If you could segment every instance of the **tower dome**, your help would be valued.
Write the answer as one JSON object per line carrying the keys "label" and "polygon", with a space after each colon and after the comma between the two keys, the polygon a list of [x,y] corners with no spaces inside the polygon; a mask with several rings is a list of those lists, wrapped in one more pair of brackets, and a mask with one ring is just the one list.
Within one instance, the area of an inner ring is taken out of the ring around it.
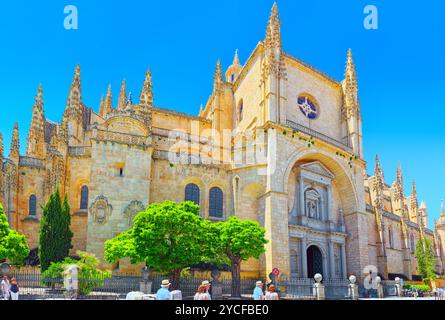
{"label": "tower dome", "polygon": [[242,67],[242,66],[239,61],[238,52],[236,49],[234,59],[232,63],[232,65],[230,65],[226,72],[226,81],[230,83],[234,83],[236,80],[241,71]]}

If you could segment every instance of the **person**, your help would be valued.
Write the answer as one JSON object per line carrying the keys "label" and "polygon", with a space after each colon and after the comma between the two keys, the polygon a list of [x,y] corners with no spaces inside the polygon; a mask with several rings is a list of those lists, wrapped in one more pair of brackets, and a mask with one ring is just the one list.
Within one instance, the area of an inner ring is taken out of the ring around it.
{"label": "person", "polygon": [[1,283],[1,290],[4,300],[9,300],[10,298],[10,284],[9,280],[7,276],[4,276],[4,277]]}
{"label": "person", "polygon": [[159,300],[172,300],[172,296],[169,290],[171,284],[169,280],[163,280],[161,284],[161,288],[157,291],[156,295],[156,299]]}
{"label": "person", "polygon": [[263,285],[262,281],[257,281],[256,284],[256,286],[254,290],[253,295],[254,300],[264,300]]}
{"label": "person", "polygon": [[19,294],[19,288],[17,282],[18,281],[14,278],[12,278],[11,281],[10,292],[11,300],[18,300]]}
{"label": "person", "polygon": [[194,299],[195,300],[210,300],[209,297],[208,293],[205,291],[207,291],[207,287],[203,285],[201,285],[200,287],[199,285],[198,292],[195,294]]}
{"label": "person", "polygon": [[273,284],[269,286],[269,291],[266,293],[265,300],[279,300],[279,297],[277,292],[276,291],[275,284],[274,286]]}
{"label": "person", "polygon": [[442,288],[438,288],[438,300],[443,300],[444,294],[444,289]]}
{"label": "person", "polygon": [[208,296],[208,299],[205,300],[212,300],[211,297],[211,295],[209,291],[211,286],[210,282],[206,280],[207,281],[203,281],[201,285],[205,288],[205,292]]}

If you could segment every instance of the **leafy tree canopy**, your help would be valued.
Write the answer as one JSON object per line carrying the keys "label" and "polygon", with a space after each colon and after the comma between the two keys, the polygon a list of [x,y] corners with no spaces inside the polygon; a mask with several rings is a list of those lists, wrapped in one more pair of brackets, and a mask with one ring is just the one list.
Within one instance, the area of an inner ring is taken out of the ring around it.
{"label": "leafy tree canopy", "polygon": [[105,259],[111,263],[125,257],[130,257],[133,262],[145,262],[149,266],[162,273],[171,273],[201,262],[203,255],[203,250],[206,240],[204,232],[205,221],[199,215],[199,206],[191,202],[176,203],[171,201],[167,201],[163,203],[152,203],[146,210],[141,212],[135,217],[133,229],[121,234],[105,243]]}
{"label": "leafy tree canopy", "polygon": [[0,260],[6,259],[15,264],[22,265],[24,260],[29,254],[29,248],[25,236],[18,233],[14,230],[10,228],[7,217],[5,213],[2,205],[0,203]]}

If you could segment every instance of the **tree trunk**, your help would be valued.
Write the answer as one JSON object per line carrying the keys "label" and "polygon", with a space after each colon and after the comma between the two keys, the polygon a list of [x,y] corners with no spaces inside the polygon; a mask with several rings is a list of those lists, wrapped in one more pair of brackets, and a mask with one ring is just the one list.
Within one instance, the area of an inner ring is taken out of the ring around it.
{"label": "tree trunk", "polygon": [[232,271],[231,269],[232,275],[232,288],[231,292],[232,294],[232,298],[241,298],[241,289],[240,284],[241,286],[240,271],[240,260],[241,259],[236,258],[232,259]]}
{"label": "tree trunk", "polygon": [[175,290],[179,290],[180,280],[181,269],[177,269],[173,271],[171,277],[172,277],[170,281],[171,283],[171,291]]}

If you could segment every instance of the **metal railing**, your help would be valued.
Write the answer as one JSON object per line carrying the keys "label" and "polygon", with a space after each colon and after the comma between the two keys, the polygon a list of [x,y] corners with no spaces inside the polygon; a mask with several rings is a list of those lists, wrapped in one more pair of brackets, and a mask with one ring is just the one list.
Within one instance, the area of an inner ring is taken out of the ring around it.
{"label": "metal railing", "polygon": [[[59,299],[65,299],[64,279],[60,278],[48,279],[43,277],[39,269],[29,269],[23,270],[17,269],[10,272],[9,277],[16,277],[19,287],[19,292],[20,300]],[[79,296],[79,299],[125,299],[127,294],[134,291],[140,291],[140,285],[144,278],[139,274],[125,273],[127,274],[115,274],[110,277],[96,277],[93,279],[85,279],[79,278],[79,287],[86,285],[92,286],[91,291],[87,294]],[[195,294],[202,281],[211,279],[202,277],[190,276],[192,277],[181,278],[179,288],[172,288],[181,290],[183,295],[184,299],[191,299]],[[241,294],[244,296],[251,296],[255,287],[256,278],[241,278]],[[150,274],[149,279],[152,283],[152,293],[156,293],[160,287],[162,280],[167,277],[157,274]],[[232,281],[230,278],[219,279],[223,290],[223,295],[231,295]]]}
{"label": "metal railing", "polygon": [[310,278],[291,278],[287,280],[285,285],[286,289],[286,297],[290,299],[315,299],[313,292],[313,288],[315,281]]}
{"label": "metal railing", "polygon": [[316,138],[333,145],[339,148],[347,151],[351,153],[353,152],[349,140],[345,143],[332,138],[324,134],[304,126],[300,124],[294,122],[290,120],[287,120],[287,126],[288,126],[293,129],[304,133],[312,137]]}
{"label": "metal railing", "polygon": [[338,300],[345,299],[349,299],[350,297],[349,285],[349,281],[345,279],[327,279],[322,282],[325,286],[325,293],[326,299],[334,299]]}

